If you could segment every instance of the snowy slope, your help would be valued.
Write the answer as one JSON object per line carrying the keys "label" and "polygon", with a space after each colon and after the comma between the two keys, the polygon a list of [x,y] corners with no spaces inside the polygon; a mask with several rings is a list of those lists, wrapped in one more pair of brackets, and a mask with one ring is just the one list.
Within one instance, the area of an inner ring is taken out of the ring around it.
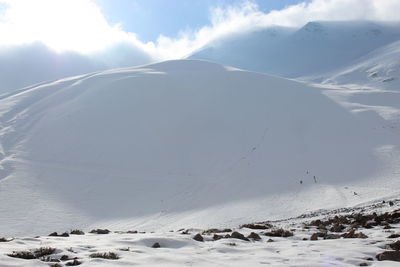
{"label": "snowy slope", "polygon": [[0,95],[34,84],[87,73],[97,71],[113,68],[147,64],[154,61],[150,56],[128,44],[120,43],[97,52],[85,55],[74,52],[56,52],[39,42],[29,44],[24,44],[16,46],[0,46]]}
{"label": "snowy slope", "polygon": [[309,77],[308,79],[320,82],[324,84],[328,84],[345,85],[350,86],[379,88],[389,90],[400,90],[400,41],[396,41],[385,46],[381,47],[362,57],[354,62],[350,65],[320,76],[321,77]]}
{"label": "snowy slope", "polygon": [[324,73],[347,65],[375,49],[400,39],[400,28],[398,23],[387,24],[364,21],[333,22],[322,21],[318,22],[310,22],[298,30],[282,28],[269,28],[251,33],[251,34],[234,36],[209,44],[189,57],[195,59],[204,59],[245,69],[288,77],[299,77]]}
{"label": "snowy slope", "polygon": [[182,227],[201,227],[238,224],[244,222],[286,217],[314,209],[346,206],[398,193],[399,143],[398,133],[370,124],[370,113],[353,114],[326,96],[325,89],[314,88],[290,80],[229,68],[203,61],[184,60],[166,62],[141,67],[115,70],[70,78],[25,89],[0,98],[0,231],[9,235],[44,233],[82,227],[104,226],[123,230],[139,226],[143,229],[167,229]]}

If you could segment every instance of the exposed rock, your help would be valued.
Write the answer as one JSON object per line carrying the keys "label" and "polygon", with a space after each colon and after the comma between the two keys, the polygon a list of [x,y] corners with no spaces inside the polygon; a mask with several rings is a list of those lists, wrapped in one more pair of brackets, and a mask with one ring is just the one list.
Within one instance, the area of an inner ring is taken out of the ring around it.
{"label": "exposed rock", "polygon": [[232,230],[228,228],[224,229],[220,229],[212,228],[213,229],[209,229],[202,232],[204,234],[210,234],[219,233],[232,232]]}
{"label": "exposed rock", "polygon": [[265,234],[266,236],[281,237],[288,237],[293,236],[293,232],[288,231],[281,228],[273,230],[269,232],[266,232]]}
{"label": "exposed rock", "polygon": [[391,234],[391,235],[387,237],[389,238],[399,238],[400,236],[400,234]]}
{"label": "exposed rock", "polygon": [[216,234],[214,234],[213,239],[214,240],[219,240],[223,238],[224,238],[224,236]]}
{"label": "exposed rock", "polygon": [[245,225],[241,225],[240,228],[248,228],[250,229],[261,230],[269,229],[273,226],[269,224],[243,224]]}
{"label": "exposed rock", "polygon": [[341,224],[337,223],[333,225],[330,230],[332,232],[341,232],[346,228]]}
{"label": "exposed rock", "polygon": [[261,238],[257,233],[253,232],[251,232],[250,236],[249,234],[247,238],[252,239],[256,241],[262,240],[261,239]]}
{"label": "exposed rock", "polygon": [[77,266],[83,263],[81,262],[76,259],[73,260],[73,261],[66,263],[66,266]]}
{"label": "exposed rock", "polygon": [[314,241],[317,240],[318,240],[318,233],[313,233],[310,238],[310,240]]}
{"label": "exposed rock", "polygon": [[67,255],[62,255],[60,259],[61,261],[65,261],[69,260],[69,256]]}
{"label": "exposed rock", "polygon": [[251,241],[247,238],[242,234],[238,232],[234,232],[231,234],[231,238],[240,239],[246,241]]}
{"label": "exposed rock", "polygon": [[400,240],[393,243],[387,245],[389,246],[389,247],[394,250],[400,250]]}
{"label": "exposed rock", "polygon": [[57,232],[52,232],[54,233],[49,234],[49,236],[56,237],[69,237],[69,234],[66,232],[62,234],[59,235]]}
{"label": "exposed rock", "polygon": [[107,229],[94,229],[90,231],[90,233],[101,234],[108,234],[111,232]]}
{"label": "exposed rock", "polygon": [[202,242],[204,241],[204,239],[201,234],[197,233],[199,234],[197,234],[192,238],[197,241]]}
{"label": "exposed rock", "polygon": [[391,261],[399,261],[400,263],[400,251],[386,251],[384,252],[379,254],[375,257],[380,261],[384,261],[386,260]]}
{"label": "exposed rock", "polygon": [[161,248],[160,244],[157,242],[153,244],[152,247],[153,248]]}
{"label": "exposed rock", "polygon": [[337,239],[341,238],[341,236],[337,234],[326,234],[324,237],[324,239]]}
{"label": "exposed rock", "polygon": [[350,232],[342,234],[341,237],[346,238],[367,238],[369,237],[361,232],[357,233],[356,234],[354,229],[350,231]]}
{"label": "exposed rock", "polygon": [[185,235],[189,235],[190,233],[188,229],[186,230],[182,230],[181,234]]}
{"label": "exposed rock", "polygon": [[75,230],[73,230],[69,233],[72,235],[82,235],[86,234],[82,231],[77,229]]}

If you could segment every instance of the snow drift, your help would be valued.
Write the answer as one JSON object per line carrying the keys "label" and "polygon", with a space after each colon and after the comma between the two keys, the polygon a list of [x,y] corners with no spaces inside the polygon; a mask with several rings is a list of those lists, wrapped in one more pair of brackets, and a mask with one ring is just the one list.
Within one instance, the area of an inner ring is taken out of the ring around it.
{"label": "snow drift", "polygon": [[142,67],[121,69],[74,77],[31,87],[3,96],[0,100],[0,231],[9,234],[45,233],[79,227],[91,227],[95,225],[118,228],[170,229],[176,227],[200,227],[224,225],[296,215],[307,210],[343,206],[363,202],[396,192],[399,143],[398,135],[385,129],[373,127],[326,96],[323,90],[285,79],[243,71],[203,61],[185,60],[166,62]]}

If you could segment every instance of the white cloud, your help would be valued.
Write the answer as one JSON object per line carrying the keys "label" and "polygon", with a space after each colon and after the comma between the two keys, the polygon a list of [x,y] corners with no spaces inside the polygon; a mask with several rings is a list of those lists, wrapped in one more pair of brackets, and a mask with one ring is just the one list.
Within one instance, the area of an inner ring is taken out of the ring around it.
{"label": "white cloud", "polygon": [[158,59],[168,59],[184,57],[193,51],[215,40],[225,36],[244,32],[271,25],[294,26],[300,27],[309,21],[322,20],[398,20],[400,12],[400,0],[314,0],[308,3],[303,3],[267,13],[261,12],[253,1],[247,0],[238,5],[225,8],[215,8],[211,10],[211,24],[190,32],[182,32],[178,38],[171,38],[167,36],[160,36],[156,42],[144,43],[138,40],[135,34],[123,31],[118,25],[110,25],[105,18],[98,6],[91,0],[0,0],[0,4],[7,4],[8,8],[0,17],[0,45],[10,45],[40,41],[58,51],[70,50],[87,53],[107,49],[107,47],[114,47],[119,43],[130,44],[138,53]]}
{"label": "white cloud", "polygon": [[129,42],[133,45],[145,51],[147,45],[138,41],[134,33],[129,33],[122,31],[118,25],[111,26],[106,20],[99,7],[89,0],[0,0],[0,2],[7,5],[5,11],[0,18],[0,45],[12,45],[40,41],[57,51],[71,50],[86,53],[100,50],[119,42]]}
{"label": "white cloud", "polygon": [[274,10],[268,13],[264,13],[260,11],[254,1],[248,0],[238,5],[229,7],[224,9],[218,8],[211,9],[211,26],[206,26],[193,33],[184,33],[179,39],[173,39],[163,36],[158,39],[155,51],[168,58],[179,57],[184,56],[201,47],[206,44],[233,34],[237,34],[274,25],[294,27],[300,27],[310,21],[326,20],[331,21],[363,20],[384,21],[400,21],[400,0],[314,0],[307,3],[305,2],[287,7],[281,10]]}

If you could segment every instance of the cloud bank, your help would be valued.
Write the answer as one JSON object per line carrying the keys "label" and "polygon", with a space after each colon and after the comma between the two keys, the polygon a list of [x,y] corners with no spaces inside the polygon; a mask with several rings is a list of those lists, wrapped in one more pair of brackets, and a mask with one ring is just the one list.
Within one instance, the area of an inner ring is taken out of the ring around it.
{"label": "cloud bank", "polygon": [[[213,41],[229,36],[272,26],[277,26],[300,27],[311,21],[339,21],[360,20],[383,21],[399,21],[400,7],[400,2],[397,0],[314,0],[307,3],[305,2],[295,5],[287,7],[281,10],[274,10],[264,14],[253,1],[245,1],[238,5],[225,8],[215,8],[211,9],[211,25],[203,27],[197,31],[184,33],[177,39],[173,39],[164,36],[160,36],[155,45],[156,49],[160,56],[174,57],[184,56]],[[174,55],[174,51],[179,51],[180,53]]]}
{"label": "cloud bank", "polygon": [[[50,62],[55,58],[59,57],[58,64],[70,64],[64,69],[72,69],[79,64],[86,68],[76,68],[82,71],[93,71],[106,68],[143,64],[163,60],[181,58],[206,45],[215,41],[226,37],[275,25],[295,27],[300,27],[310,21],[323,20],[339,21],[354,20],[392,21],[399,20],[400,4],[399,0],[315,0],[264,13],[259,9],[256,3],[250,0],[244,0],[239,4],[222,8],[216,7],[210,9],[210,24],[197,29],[181,32],[178,38],[172,38],[161,35],[156,41],[144,43],[139,40],[135,33],[124,31],[119,24],[113,25],[109,24],[99,6],[92,0],[0,0],[0,4],[5,7],[0,10],[0,69],[6,69],[12,60],[2,60],[8,55],[17,55],[22,46],[27,55],[38,53],[37,43],[44,44],[40,48],[46,62]],[[20,64],[31,65],[33,69],[35,64],[40,62],[32,55],[19,60]],[[53,79],[71,75],[72,71],[62,71],[46,78]],[[74,60],[65,60],[73,54]],[[18,64],[14,62],[13,67],[18,70]],[[54,65],[48,63],[49,68]]]}
{"label": "cloud bank", "polygon": [[336,21],[351,20],[371,20],[382,21],[399,20],[400,4],[399,0],[313,0],[266,13],[260,11],[256,3],[250,0],[244,0],[239,4],[222,8],[216,7],[210,9],[210,24],[198,29],[179,33],[179,39],[161,35],[155,42],[142,43],[137,37],[135,33],[124,31],[119,24],[110,26],[100,8],[91,0],[0,0],[0,4],[6,5],[4,12],[0,14],[0,46],[34,42],[38,40],[57,52],[70,50],[87,54],[94,53],[114,46],[119,43],[130,44],[137,51],[156,59],[162,59],[181,58],[196,49],[214,40],[229,35],[274,25],[300,27],[310,21],[321,20],[332,20]]}

